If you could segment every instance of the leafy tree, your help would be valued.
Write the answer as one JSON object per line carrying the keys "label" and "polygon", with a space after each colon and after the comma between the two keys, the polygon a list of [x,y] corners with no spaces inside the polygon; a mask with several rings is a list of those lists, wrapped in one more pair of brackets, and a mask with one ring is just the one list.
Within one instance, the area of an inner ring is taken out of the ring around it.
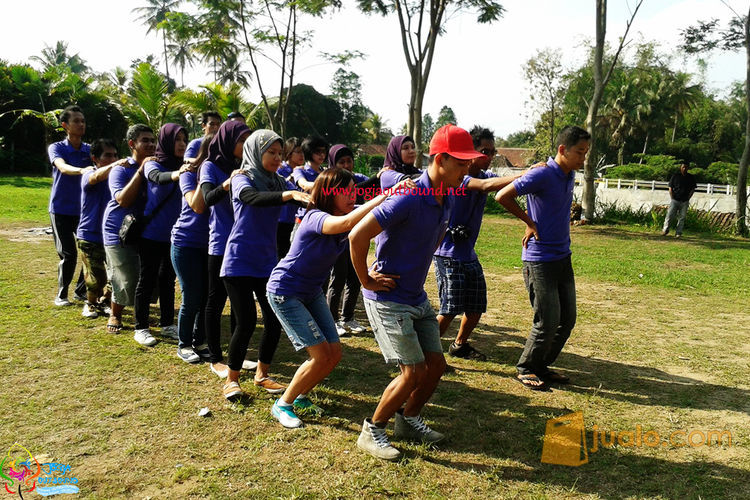
{"label": "leafy tree", "polygon": [[[451,108],[447,106],[443,106],[440,111],[435,125],[435,129],[439,128],[447,124],[457,124],[457,119],[455,113]],[[431,138],[431,134],[426,137]]]}
{"label": "leafy tree", "polygon": [[147,63],[141,63],[134,71],[122,111],[131,123],[144,123],[157,131],[164,123],[173,122],[181,123],[185,120],[174,105],[167,79],[151,65]]}
{"label": "leafy tree", "polygon": [[[736,51],[744,48],[746,55],[745,108],[750,110],[750,14],[743,16],[732,9],[734,15],[726,29],[720,30],[717,18],[710,21],[699,21],[697,26],[689,27],[682,32],[683,38],[683,49],[688,53],[710,52],[715,50]],[[745,145],[739,165],[737,178],[736,211],[736,232],[744,236],[748,236],[747,211],[747,183],[748,165],[750,161],[750,114],[745,121]],[[721,2],[728,6],[727,2]]]}
{"label": "leafy tree", "polygon": [[529,98],[537,113],[546,117],[550,149],[550,152],[554,152],[556,147],[555,143],[556,133],[556,122],[563,83],[562,78],[562,54],[561,50],[545,49],[539,51],[527,61],[524,71],[525,76],[530,88]]}
{"label": "leafy tree", "polygon": [[376,13],[386,16],[393,11],[398,19],[404,55],[411,79],[408,125],[408,132],[414,139],[419,149],[425,136],[430,137],[423,129],[422,105],[431,69],[438,36],[446,31],[447,20],[462,12],[473,11],[477,13],[477,23],[490,23],[499,19],[504,11],[502,5],[493,0],[407,0],[357,0],[360,9],[367,14]]}
{"label": "leafy tree", "polygon": [[505,139],[499,137],[496,141],[497,147],[516,148],[528,148],[532,146],[534,140],[535,132],[528,130],[520,131],[509,134]]}
{"label": "leafy tree", "polygon": [[182,2],[182,0],[146,0],[146,5],[132,10],[133,13],[139,14],[138,20],[147,26],[147,34],[153,31],[157,32],[162,30],[163,46],[163,52],[166,78],[169,79],[169,74],[167,36],[163,23],[166,19],[168,13],[174,11]]}
{"label": "leafy tree", "polygon": [[180,71],[180,75],[181,85],[184,86],[184,71],[186,67],[191,67],[194,65],[195,53],[193,49],[194,43],[194,36],[196,31],[195,20],[192,16],[182,12],[167,12],[164,21],[160,22],[158,26],[162,29],[169,41],[167,48],[169,56],[174,64]]}
{"label": "leafy tree", "polygon": [[429,149],[429,142],[437,129],[435,122],[429,113],[426,113],[422,119],[422,123],[424,135],[423,137],[425,138],[422,144],[422,149]]}
{"label": "leafy tree", "polygon": [[70,55],[67,53],[68,43],[63,41],[57,41],[54,47],[46,45],[40,56],[30,56],[31,60],[41,63],[44,71],[57,67],[67,67],[72,72],[78,74],[85,74],[89,69],[88,67],[78,54]]}
{"label": "leafy tree", "polygon": [[342,133],[342,142],[351,146],[366,142],[367,138],[364,123],[367,118],[369,111],[362,101],[361,92],[361,84],[359,75],[352,71],[347,70],[346,67],[352,59],[363,59],[365,55],[358,51],[354,52],[348,51],[344,53],[335,55],[323,54],[330,61],[337,62],[339,66],[333,76],[331,87],[331,96],[338,102],[342,112],[342,121],[340,125]]}

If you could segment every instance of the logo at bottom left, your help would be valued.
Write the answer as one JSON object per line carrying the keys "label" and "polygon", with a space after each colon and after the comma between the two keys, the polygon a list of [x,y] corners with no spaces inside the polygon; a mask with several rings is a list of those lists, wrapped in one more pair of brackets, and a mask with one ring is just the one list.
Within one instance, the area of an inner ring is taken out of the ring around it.
{"label": "logo at bottom left", "polygon": [[43,496],[47,496],[63,494],[79,494],[78,478],[72,475],[70,465],[49,461],[41,463],[28,449],[19,443],[15,443],[9,449],[7,453],[0,462],[0,478],[4,483],[4,488],[7,493],[16,495],[23,500],[23,493],[35,492]]}

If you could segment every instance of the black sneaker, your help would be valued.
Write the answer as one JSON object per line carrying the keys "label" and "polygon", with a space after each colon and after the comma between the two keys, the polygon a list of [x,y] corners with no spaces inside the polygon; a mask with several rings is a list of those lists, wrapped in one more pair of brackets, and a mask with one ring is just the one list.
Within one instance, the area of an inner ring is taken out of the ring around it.
{"label": "black sneaker", "polygon": [[469,359],[481,361],[486,361],[486,356],[477,350],[467,342],[458,346],[454,341],[449,348],[449,353],[451,356],[465,359]]}

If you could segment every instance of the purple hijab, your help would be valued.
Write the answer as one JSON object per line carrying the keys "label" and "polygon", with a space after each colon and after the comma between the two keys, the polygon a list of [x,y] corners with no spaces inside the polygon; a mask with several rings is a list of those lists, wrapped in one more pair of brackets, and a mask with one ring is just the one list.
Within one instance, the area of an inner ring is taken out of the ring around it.
{"label": "purple hijab", "polygon": [[390,167],[396,171],[408,175],[412,175],[421,171],[412,165],[408,165],[403,162],[401,155],[401,149],[404,142],[415,142],[409,135],[399,135],[401,136],[396,136],[391,139],[387,148],[384,165]]}
{"label": "purple hijab", "polygon": [[350,156],[353,158],[354,156],[352,152],[346,145],[342,144],[336,144],[330,148],[328,155],[328,168],[334,168],[338,160],[345,156]]}
{"label": "purple hijab", "polygon": [[188,137],[185,128],[180,125],[173,123],[166,123],[160,128],[158,136],[158,142],[155,153],[156,161],[165,169],[171,171],[178,169],[182,164],[182,157],[177,158],[174,154],[176,138],[180,132],[184,132],[186,138]]}
{"label": "purple hijab", "polygon": [[250,134],[250,130],[245,123],[234,121],[225,121],[221,125],[214,137],[208,145],[208,155],[207,160],[210,161],[227,173],[231,172],[236,166],[234,154],[234,149],[238,141],[243,134]]}

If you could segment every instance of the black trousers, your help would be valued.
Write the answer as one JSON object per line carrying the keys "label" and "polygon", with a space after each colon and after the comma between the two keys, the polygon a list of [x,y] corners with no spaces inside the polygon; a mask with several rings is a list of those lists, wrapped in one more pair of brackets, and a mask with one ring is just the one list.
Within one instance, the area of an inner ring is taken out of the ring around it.
{"label": "black trousers", "polygon": [[[223,361],[221,345],[221,321],[222,315],[226,302],[228,296],[224,282],[220,277],[220,271],[223,261],[223,255],[208,255],[208,292],[204,318],[207,343],[210,353],[209,362],[216,363]],[[236,326],[236,322],[233,308],[230,313],[230,324],[232,333]]]}
{"label": "black trousers", "polygon": [[259,361],[266,364],[271,363],[280,338],[281,326],[266,297],[266,285],[269,278],[243,277],[225,277],[223,278],[236,320],[236,324],[230,342],[228,356],[229,360],[228,365],[230,369],[239,371],[242,367],[251,337],[257,324],[257,313],[253,293],[259,304],[263,315],[264,330],[259,349]]}
{"label": "black trousers", "polygon": [[[58,285],[57,298],[62,299],[68,299],[69,286],[72,280],[77,262],[77,248],[75,236],[79,222],[78,216],[56,214],[50,213],[50,218],[56,250],[60,259],[58,266]],[[81,269],[75,290],[75,294],[82,297],[86,297],[86,290],[83,273]]]}
{"label": "black trousers", "polygon": [[279,222],[277,229],[277,254],[279,261],[284,258],[290,249],[291,241],[291,234],[294,227],[294,223]]}
{"label": "black trousers", "polygon": [[174,324],[175,281],[176,277],[171,261],[170,252],[170,243],[141,238],[137,246],[140,262],[139,278],[136,286],[134,312],[136,329],[147,329],[149,325],[149,309],[151,296],[157,284],[159,289],[160,326],[168,326]]}
{"label": "black trousers", "polygon": [[346,322],[353,320],[356,305],[361,287],[361,285],[352,264],[350,253],[347,248],[339,257],[335,263],[331,273],[327,294],[327,300],[332,314],[335,321],[339,321],[339,311],[343,291],[343,321]]}

